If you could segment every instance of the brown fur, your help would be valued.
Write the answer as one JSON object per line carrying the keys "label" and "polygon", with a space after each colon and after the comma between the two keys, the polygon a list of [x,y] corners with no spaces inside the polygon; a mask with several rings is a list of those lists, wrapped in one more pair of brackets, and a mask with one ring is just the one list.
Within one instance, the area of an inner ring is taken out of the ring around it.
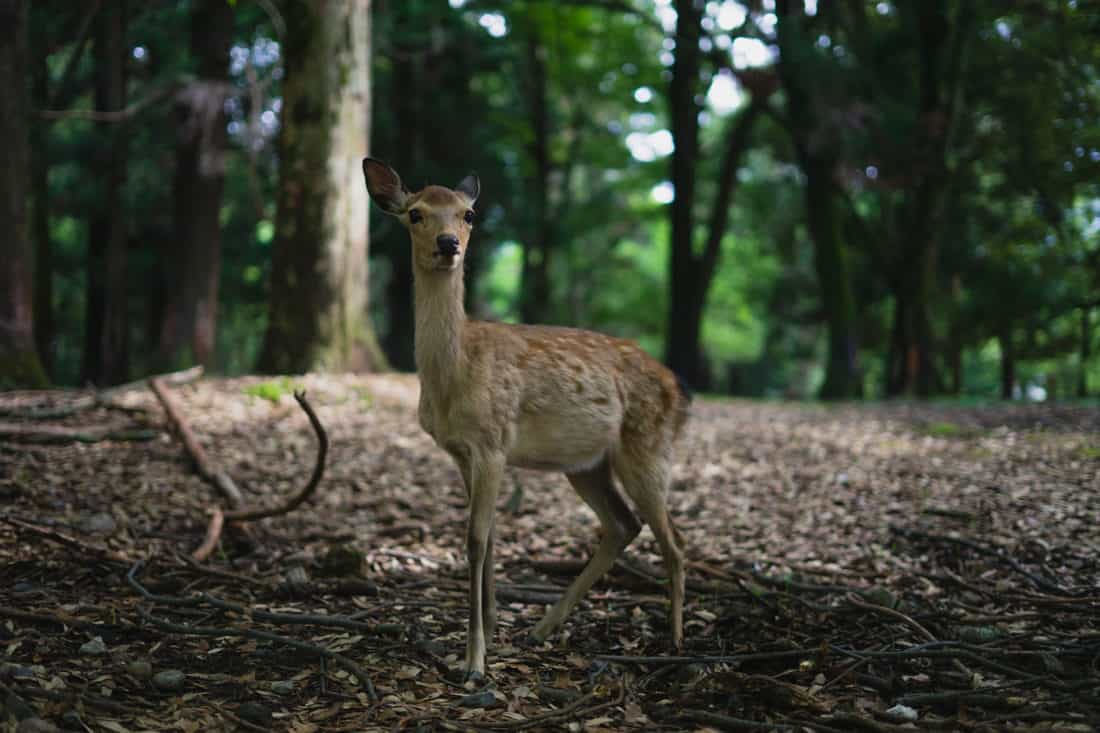
{"label": "brown fur", "polygon": [[[583,500],[595,511],[604,528],[599,548],[580,575],[532,633],[539,641],[549,635],[641,529],[638,521],[613,484],[614,475],[656,537],[670,575],[672,642],[681,645],[684,584],[682,542],[668,515],[665,499],[673,458],[673,447],[688,417],[690,400],[672,373],[632,342],[578,329],[469,321],[464,310],[462,265],[472,228],[463,218],[475,202],[477,179],[466,179],[456,191],[433,185],[415,194],[405,190],[396,174],[381,162],[364,160],[368,190],[382,208],[400,219],[410,231],[414,269],[417,367],[421,382],[419,424],[454,458],[462,475],[471,506],[468,533],[471,608],[466,659],[467,674],[484,674],[486,639],[496,625],[492,557],[495,504],[506,465],[563,472]],[[440,254],[436,238],[445,234],[457,237],[460,251],[453,257]],[[421,219],[412,224],[408,212],[416,207]]]}

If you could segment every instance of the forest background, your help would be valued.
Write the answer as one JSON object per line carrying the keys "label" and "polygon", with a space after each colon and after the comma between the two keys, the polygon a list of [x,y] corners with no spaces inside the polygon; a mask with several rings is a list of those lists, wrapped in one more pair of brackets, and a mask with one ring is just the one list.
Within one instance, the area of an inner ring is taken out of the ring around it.
{"label": "forest background", "polygon": [[411,185],[453,184],[475,169],[483,185],[467,276],[469,308],[478,318],[581,326],[636,339],[701,390],[751,396],[850,398],[945,395],[1029,399],[1086,398],[1100,389],[1096,313],[1100,294],[1100,8],[1084,0],[763,0],[704,2],[692,0],[84,0],[0,0],[0,171],[0,387],[114,383],[198,363],[220,374],[413,368],[411,274],[407,235],[390,219],[369,211],[358,162],[367,152],[392,164]]}

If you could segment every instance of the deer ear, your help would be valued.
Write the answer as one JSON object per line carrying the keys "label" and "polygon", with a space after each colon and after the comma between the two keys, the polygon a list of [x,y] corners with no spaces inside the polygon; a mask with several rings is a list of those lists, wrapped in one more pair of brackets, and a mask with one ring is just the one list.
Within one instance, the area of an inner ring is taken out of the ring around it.
{"label": "deer ear", "polygon": [[386,164],[378,160],[369,157],[363,159],[363,170],[369,195],[382,210],[392,215],[399,215],[405,212],[410,194],[395,171]]}
{"label": "deer ear", "polygon": [[471,204],[475,202],[479,196],[480,186],[479,180],[476,174],[472,173],[463,179],[456,187],[456,192],[460,193],[469,198]]}

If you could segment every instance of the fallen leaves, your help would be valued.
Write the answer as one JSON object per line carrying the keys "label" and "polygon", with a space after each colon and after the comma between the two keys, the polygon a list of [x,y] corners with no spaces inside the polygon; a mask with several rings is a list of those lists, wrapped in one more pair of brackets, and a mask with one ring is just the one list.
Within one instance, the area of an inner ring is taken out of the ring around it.
{"label": "fallen leaves", "polygon": [[[32,399],[59,429],[78,431],[109,424],[118,405],[133,409],[156,439],[37,447],[0,443],[0,495],[6,503],[0,530],[0,683],[42,720],[112,731],[205,730],[320,731],[450,729],[586,731],[700,727],[784,730],[1002,729],[1024,724],[1086,731],[1100,720],[1096,658],[1100,653],[1100,457],[1088,451],[1100,430],[1098,412],[1058,406],[1013,406],[975,410],[907,404],[822,407],[733,402],[698,402],[670,493],[673,517],[688,540],[687,648],[670,658],[661,564],[648,529],[549,642],[532,648],[519,643],[594,548],[597,523],[560,476],[515,472],[502,492],[497,551],[500,626],[489,654],[491,677],[487,687],[466,690],[448,678],[462,660],[466,624],[465,501],[456,470],[416,425],[414,378],[307,376],[300,379],[331,437],[329,468],[315,498],[292,514],[258,522],[253,537],[227,534],[208,565],[182,556],[202,538],[212,492],[187,466],[162,428],[153,396],[139,390],[117,396],[115,406],[54,410],[38,395]],[[308,426],[287,395],[272,401],[245,392],[256,380],[209,380],[174,390],[206,451],[237,480],[248,504],[269,505],[301,485],[315,455]],[[132,557],[153,562],[147,580],[154,596],[218,601],[179,605],[142,597],[125,583]],[[312,648],[346,656],[373,678],[380,700],[374,703],[353,674]],[[195,636],[148,624],[144,614],[186,628],[222,628],[234,635]],[[169,672],[179,676],[179,690],[154,683]],[[18,421],[18,405],[0,405],[9,422]],[[79,650],[99,638],[93,655]]]}

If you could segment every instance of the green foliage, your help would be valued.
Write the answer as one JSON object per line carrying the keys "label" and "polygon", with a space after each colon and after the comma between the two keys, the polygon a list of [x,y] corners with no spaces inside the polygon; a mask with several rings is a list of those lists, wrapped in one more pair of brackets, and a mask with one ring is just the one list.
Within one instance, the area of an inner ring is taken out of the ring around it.
{"label": "green foliage", "polygon": [[295,392],[302,389],[301,385],[286,377],[282,377],[247,386],[243,391],[246,394],[276,403],[280,402],[284,396],[291,395]]}
{"label": "green foliage", "polygon": [[[1012,4],[927,0],[931,3],[819,3],[817,15],[802,15],[788,59],[800,65],[822,123],[813,141],[835,157],[835,201],[858,317],[858,357],[867,397],[884,395],[898,297],[919,270],[906,248],[917,182],[939,159],[920,142],[934,125],[946,124],[943,164],[933,178],[938,189],[927,313],[940,392],[958,388],[960,397],[996,398],[1006,358],[998,340],[1009,334],[1020,397],[1075,398],[1081,377],[1093,394],[1100,388],[1100,46],[1094,42],[1100,16],[1094,4],[1059,0]],[[374,3],[372,153],[396,165],[413,188],[429,182],[453,184],[472,169],[480,174],[483,192],[468,266],[470,309],[479,317],[518,321],[526,259],[545,240],[551,264],[546,320],[635,338],[651,353],[661,356],[668,330],[669,211],[651,193],[669,178],[667,150],[646,147],[670,126],[666,100],[672,45],[658,4],[482,0],[431,2]],[[822,287],[806,222],[803,170],[780,95],[754,129],[753,147],[743,161],[716,274],[704,308],[702,338],[714,388],[742,395],[807,397],[820,386],[826,357]],[[295,49],[281,46],[277,22],[261,4],[234,2],[233,93],[227,103],[231,149],[226,159],[216,368],[229,375],[252,371],[267,322],[279,165],[273,143],[280,124],[283,69]],[[78,115],[47,122],[40,158],[48,164],[49,236],[52,247],[52,378],[59,384],[80,384],[84,343],[89,219],[96,213],[104,183],[93,162],[103,142],[96,125]],[[129,240],[128,285],[133,371],[148,372],[156,311],[174,276],[163,269],[161,245],[173,239],[172,171],[178,122],[169,94],[125,122],[130,151],[123,209]],[[130,7],[128,78],[130,103],[195,72],[187,31],[190,1]],[[77,41],[84,3],[32,3],[32,33],[54,102],[86,112],[92,108],[93,58]],[[407,238],[401,227],[372,213],[371,314],[382,333],[410,326],[395,311],[410,303]],[[921,48],[926,39],[917,12],[938,7],[947,19],[944,68],[957,41],[962,52],[951,114],[942,121],[922,113]],[[715,15],[725,3],[707,3],[706,51],[699,87],[729,73],[730,45],[758,38],[771,43],[766,7],[751,2],[744,28],[721,28]],[[695,162],[701,226],[713,198],[721,156],[708,153]],[[720,152],[730,112],[709,107],[702,120],[702,150]],[[293,387],[284,379],[249,387],[254,396],[277,401]],[[1081,312],[1092,312],[1090,333],[1082,335]],[[70,58],[75,58],[67,94],[61,89]],[[545,137],[545,166],[537,158],[540,136]]]}

